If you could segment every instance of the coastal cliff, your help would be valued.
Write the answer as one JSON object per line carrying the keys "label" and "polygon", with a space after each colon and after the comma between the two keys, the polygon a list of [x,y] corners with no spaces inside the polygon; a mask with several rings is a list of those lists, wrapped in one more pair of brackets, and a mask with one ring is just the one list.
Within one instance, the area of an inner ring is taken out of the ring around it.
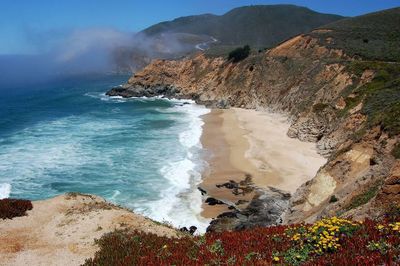
{"label": "coastal cliff", "polygon": [[[399,203],[399,135],[400,131],[398,120],[400,98],[398,84],[400,66],[397,60],[397,49],[384,46],[381,50],[391,49],[393,57],[381,56],[372,48],[356,54],[352,48],[341,45],[342,34],[347,34],[343,25],[339,28],[333,25],[287,40],[276,47],[264,52],[254,53],[240,63],[233,63],[221,57],[211,57],[202,53],[180,60],[156,60],[130,78],[127,84],[109,91],[108,95],[125,97],[158,96],[191,99],[211,107],[223,108],[236,107],[254,109],[264,109],[287,114],[291,122],[287,135],[304,141],[315,142],[320,154],[329,160],[318,172],[314,178],[301,186],[292,197],[283,217],[284,223],[311,222],[326,216],[341,216],[361,219],[365,217],[376,218],[381,217],[391,206]],[[348,27],[355,31],[363,31],[369,26],[378,27],[377,21],[388,12],[398,20],[399,9],[368,15],[367,21],[373,21],[374,25],[365,24],[361,27],[352,27],[359,21],[349,20]],[[370,41],[364,38],[361,47]]]}

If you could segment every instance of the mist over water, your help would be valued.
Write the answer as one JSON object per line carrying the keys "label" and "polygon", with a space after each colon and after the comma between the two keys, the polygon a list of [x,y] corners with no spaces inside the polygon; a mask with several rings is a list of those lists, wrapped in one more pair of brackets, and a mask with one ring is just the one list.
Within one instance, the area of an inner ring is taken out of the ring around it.
{"label": "mist over water", "polygon": [[29,85],[67,77],[75,75],[83,75],[97,73],[107,73],[116,69],[112,54],[117,47],[129,45],[133,42],[133,33],[122,32],[111,28],[92,28],[88,29],[81,29],[61,30],[45,32],[26,31],[26,41],[33,51],[29,54],[5,55],[0,55],[0,88],[9,87],[18,87],[21,85]]}
{"label": "mist over water", "polygon": [[[199,37],[195,38],[186,34],[167,33],[154,36],[148,36],[143,33],[124,32],[113,28],[88,28],[86,29],[78,29],[54,30],[43,32],[32,30],[26,30],[25,42],[32,48],[31,54],[0,55],[0,89],[15,88],[36,84],[78,75],[84,75],[96,73],[105,73],[118,72],[131,73],[137,71],[155,58],[175,58],[193,51],[197,42],[201,43],[203,39]],[[186,41],[190,37],[193,43]]]}

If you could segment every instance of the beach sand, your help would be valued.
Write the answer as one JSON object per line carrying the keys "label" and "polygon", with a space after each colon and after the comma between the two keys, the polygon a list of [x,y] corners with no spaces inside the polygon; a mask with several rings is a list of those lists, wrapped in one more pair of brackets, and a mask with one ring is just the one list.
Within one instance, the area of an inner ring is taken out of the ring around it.
{"label": "beach sand", "polygon": [[[229,204],[236,203],[240,200],[249,201],[254,196],[253,192],[237,195],[233,194],[231,189],[223,187],[219,188],[215,185],[223,184],[232,180],[238,183],[244,180],[246,175],[250,175],[254,185],[261,188],[271,186],[292,193],[302,184],[314,177],[318,170],[327,160],[318,154],[314,143],[308,143],[295,139],[289,138],[286,134],[290,125],[285,116],[264,111],[249,110],[236,108],[231,109],[219,110],[215,109],[203,117],[205,123],[201,140],[206,153],[206,159],[209,165],[203,175],[203,179],[200,187],[206,191],[208,197],[213,197]],[[218,205],[210,206],[204,202],[202,215],[207,218],[213,218],[223,212],[228,210],[227,205]],[[244,203],[236,207],[242,208],[248,204]]]}

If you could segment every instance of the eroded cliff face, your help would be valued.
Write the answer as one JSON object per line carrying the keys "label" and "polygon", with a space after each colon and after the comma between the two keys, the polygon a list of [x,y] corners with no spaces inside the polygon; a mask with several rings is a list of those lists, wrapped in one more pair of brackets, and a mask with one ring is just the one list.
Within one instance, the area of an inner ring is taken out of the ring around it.
{"label": "eroded cliff face", "polygon": [[214,107],[236,107],[273,110],[288,113],[292,123],[287,135],[301,140],[315,142],[321,154],[329,159],[313,179],[302,185],[294,195],[284,216],[284,222],[313,221],[323,216],[339,215],[360,218],[366,217],[380,217],[389,205],[398,204],[400,191],[399,162],[391,153],[399,139],[398,133],[390,134],[379,125],[371,126],[363,106],[366,97],[355,91],[372,82],[378,71],[373,65],[354,70],[351,66],[355,61],[340,50],[329,49],[320,44],[318,40],[308,35],[299,35],[264,53],[255,54],[236,64],[229,62],[222,58],[209,58],[202,54],[176,61],[156,60],[129,79],[128,84],[110,91],[108,95],[121,95],[125,97],[164,95],[168,97],[189,98]]}

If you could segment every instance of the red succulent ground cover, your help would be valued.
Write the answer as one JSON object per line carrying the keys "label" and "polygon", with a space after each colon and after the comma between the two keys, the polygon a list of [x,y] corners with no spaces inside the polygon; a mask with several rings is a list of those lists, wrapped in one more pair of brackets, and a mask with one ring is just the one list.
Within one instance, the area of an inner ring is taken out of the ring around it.
{"label": "red succulent ground cover", "polygon": [[33,207],[31,201],[27,200],[15,199],[3,199],[1,200],[0,201],[0,219],[11,219],[15,217],[24,216],[26,215],[26,211],[31,210]]}
{"label": "red succulent ground cover", "polygon": [[385,222],[380,224],[376,222],[368,220],[363,223],[354,222],[334,217],[329,219],[324,219],[314,224],[302,224],[286,226],[276,226],[252,229],[241,231],[217,233],[208,233],[202,236],[191,237],[186,235],[180,238],[169,238],[141,232],[117,231],[105,235],[96,242],[100,247],[94,258],[86,260],[85,265],[225,265],[400,265],[400,247],[399,222]]}

